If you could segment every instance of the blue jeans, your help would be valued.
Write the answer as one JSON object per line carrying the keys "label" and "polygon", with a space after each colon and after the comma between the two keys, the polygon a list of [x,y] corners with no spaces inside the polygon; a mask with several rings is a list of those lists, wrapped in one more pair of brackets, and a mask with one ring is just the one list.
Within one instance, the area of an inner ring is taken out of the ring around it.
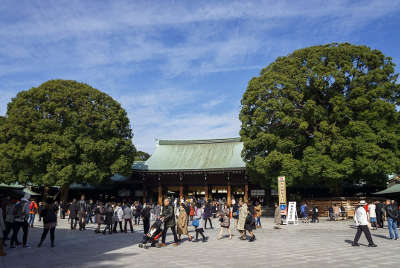
{"label": "blue jeans", "polygon": [[[399,237],[398,231],[397,228],[397,221],[392,220],[394,219],[388,217],[387,222],[388,220],[388,225],[390,237],[391,239],[395,238],[398,239]],[[394,234],[393,236],[393,232],[394,230]]]}
{"label": "blue jeans", "polygon": [[256,226],[261,226],[261,224],[260,217],[257,217],[256,220]]}
{"label": "blue jeans", "polygon": [[28,223],[29,225],[33,225],[35,218],[35,214],[29,214],[29,218]]}

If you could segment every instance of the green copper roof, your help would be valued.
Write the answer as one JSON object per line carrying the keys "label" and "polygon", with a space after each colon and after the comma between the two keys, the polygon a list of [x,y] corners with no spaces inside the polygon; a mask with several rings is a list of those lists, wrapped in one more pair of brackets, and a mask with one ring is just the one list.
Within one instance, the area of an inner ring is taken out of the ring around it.
{"label": "green copper roof", "polygon": [[400,184],[395,184],[391,186],[384,190],[374,193],[375,194],[379,195],[384,194],[400,193]]}
{"label": "green copper roof", "polygon": [[243,144],[240,140],[240,138],[232,138],[228,139],[196,140],[159,140],[156,147],[155,151],[147,161],[134,164],[133,169],[139,170],[156,171],[187,170],[202,170],[225,169],[232,169],[245,168],[245,164],[241,157],[241,152],[243,148]]}

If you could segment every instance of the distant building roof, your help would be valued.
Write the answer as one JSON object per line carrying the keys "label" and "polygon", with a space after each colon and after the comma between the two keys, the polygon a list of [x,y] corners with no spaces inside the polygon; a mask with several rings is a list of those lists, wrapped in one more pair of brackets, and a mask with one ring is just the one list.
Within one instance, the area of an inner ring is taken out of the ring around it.
{"label": "distant building roof", "polygon": [[385,189],[381,191],[375,193],[373,194],[380,195],[389,194],[400,193],[400,184],[394,184]]}
{"label": "distant building roof", "polygon": [[147,161],[143,162],[135,162],[133,166],[133,170],[146,171],[167,171],[190,170],[204,170],[227,169],[242,169],[246,166],[241,156],[243,145],[239,138],[231,138],[227,139],[188,140],[159,140],[156,147],[155,151]]}

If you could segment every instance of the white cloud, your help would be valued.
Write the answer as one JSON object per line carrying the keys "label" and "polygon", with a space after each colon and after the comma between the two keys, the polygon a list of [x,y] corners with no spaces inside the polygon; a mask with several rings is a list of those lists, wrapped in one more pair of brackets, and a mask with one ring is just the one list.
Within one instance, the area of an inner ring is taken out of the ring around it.
{"label": "white cloud", "polygon": [[[342,0],[325,2],[313,0],[297,1],[221,1],[153,1],[87,1],[71,0],[26,2],[26,5],[18,5],[11,0],[0,5],[0,114],[5,114],[6,104],[17,91],[39,85],[37,80],[54,78],[73,79],[85,82],[110,94],[126,108],[132,121],[137,147],[151,153],[154,146],[154,138],[209,138],[237,136],[240,126],[238,119],[239,100],[232,101],[232,94],[244,89],[234,85],[231,91],[222,96],[212,92],[218,85],[211,88],[202,87],[202,78],[217,73],[254,71],[259,70],[278,56],[286,54],[295,49],[312,44],[354,39],[357,32],[365,26],[389,15],[399,13],[400,1],[385,1],[381,0],[363,1]],[[181,78],[197,82],[203,90],[185,89],[177,85],[171,86],[171,80]],[[143,75],[145,82],[136,84],[137,76]],[[144,90],[140,88],[163,88],[159,90]]]}

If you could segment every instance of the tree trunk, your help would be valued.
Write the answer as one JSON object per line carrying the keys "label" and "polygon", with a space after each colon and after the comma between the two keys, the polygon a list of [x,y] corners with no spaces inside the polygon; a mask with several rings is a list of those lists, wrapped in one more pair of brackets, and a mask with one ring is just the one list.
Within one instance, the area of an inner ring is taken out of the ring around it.
{"label": "tree trunk", "polygon": [[68,184],[64,184],[60,189],[60,201],[63,201],[67,202],[68,200],[69,185]]}

